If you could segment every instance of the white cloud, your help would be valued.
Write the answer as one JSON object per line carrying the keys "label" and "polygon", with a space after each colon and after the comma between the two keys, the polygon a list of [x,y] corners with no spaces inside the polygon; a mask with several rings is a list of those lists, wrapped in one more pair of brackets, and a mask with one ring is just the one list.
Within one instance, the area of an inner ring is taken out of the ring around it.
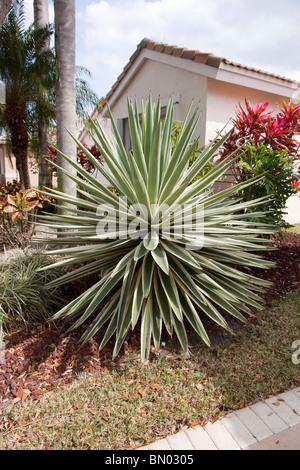
{"label": "white cloud", "polygon": [[297,22],[300,15],[300,2],[296,0],[253,0],[249,2],[238,0],[158,0],[151,1],[141,0],[110,0],[89,1],[78,1],[78,59],[85,62],[94,75],[94,81],[100,94],[107,93],[134,51],[138,43],[145,37],[159,41],[213,53],[244,64],[299,79],[300,49],[300,33]]}
{"label": "white cloud", "polygon": [[[249,2],[241,0],[91,0],[76,0],[77,20],[77,64],[86,66],[93,74],[92,86],[101,96],[107,93],[135,50],[138,43],[145,37],[159,41],[212,53],[240,63],[259,68],[288,77],[300,80],[300,29],[298,25],[300,14],[300,0],[253,0]],[[54,20],[53,7],[53,0],[50,0],[50,20]],[[27,7],[32,18],[32,0],[26,0]]]}

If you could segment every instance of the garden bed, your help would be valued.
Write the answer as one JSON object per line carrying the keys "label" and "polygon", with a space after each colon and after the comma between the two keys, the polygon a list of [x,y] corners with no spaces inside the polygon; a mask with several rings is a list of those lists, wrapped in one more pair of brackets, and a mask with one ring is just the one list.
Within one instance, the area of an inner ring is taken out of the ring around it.
{"label": "garden bed", "polygon": [[[6,357],[6,362],[0,366],[0,403],[24,401],[29,397],[36,399],[40,398],[45,392],[62,387],[73,382],[80,373],[87,373],[96,374],[108,369],[118,369],[126,364],[126,352],[131,353],[131,360],[139,362],[139,343],[138,332],[131,333],[126,342],[124,348],[116,359],[112,360],[113,342],[99,352],[97,337],[91,340],[84,346],[79,346],[78,341],[82,332],[78,329],[67,335],[65,322],[46,325],[31,325],[26,329],[22,329],[5,337]],[[265,306],[270,307],[273,302],[283,297],[288,293],[297,289],[300,284],[300,235],[293,233],[285,233],[283,241],[276,235],[271,242],[271,246],[276,246],[276,250],[267,252],[265,256],[269,259],[276,262],[276,267],[268,270],[253,269],[253,273],[259,277],[273,282],[273,284],[262,296]],[[160,355],[180,355],[180,350],[176,341],[166,336],[164,340],[167,345],[158,352],[154,352],[153,358]],[[229,335],[226,331],[208,322],[208,333],[213,343],[219,343],[228,339]],[[236,332],[250,327],[245,325],[237,321],[232,320],[230,325]],[[191,335],[192,343],[199,341],[195,335]],[[255,322],[255,317],[249,322]]]}
{"label": "garden bed", "polygon": [[276,263],[275,267],[267,270],[257,269],[252,269],[253,274],[260,278],[271,281],[273,283],[271,287],[266,290],[261,296],[264,300],[266,305],[270,306],[274,300],[277,300],[281,298],[291,291],[295,290],[300,285],[300,233],[285,232],[283,235],[284,239],[282,240],[278,234],[273,237],[270,246],[277,248],[265,254],[268,259]]}

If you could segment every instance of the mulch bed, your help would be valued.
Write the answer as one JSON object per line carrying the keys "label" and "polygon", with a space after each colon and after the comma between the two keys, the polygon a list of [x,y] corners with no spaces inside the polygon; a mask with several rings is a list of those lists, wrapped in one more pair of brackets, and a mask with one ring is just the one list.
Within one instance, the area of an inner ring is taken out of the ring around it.
{"label": "mulch bed", "polygon": [[272,250],[266,253],[265,258],[276,263],[275,267],[266,270],[258,269],[251,269],[252,274],[258,277],[269,281],[273,283],[271,287],[267,289],[264,293],[260,295],[264,300],[267,307],[271,305],[274,300],[278,300],[297,288],[300,283],[300,235],[292,233],[284,233],[284,239],[283,241],[277,233],[272,239],[269,246],[277,248],[276,250]]}
{"label": "mulch bed", "polygon": [[[118,362],[122,360],[122,355],[112,362],[112,344],[99,352],[97,339],[93,339],[83,346],[77,344],[82,332],[78,329],[66,335],[66,324],[56,325],[34,325],[27,329],[22,329],[5,337],[6,359],[4,364],[0,365],[0,404],[22,401],[30,397],[37,400],[47,391],[65,386],[71,383],[77,378],[79,373],[98,373],[105,368],[118,367]],[[273,301],[279,299],[297,288],[300,284],[300,235],[285,232],[283,242],[278,235],[273,238],[270,244],[278,249],[266,253],[266,258],[276,262],[276,267],[268,270],[252,269],[253,274],[258,277],[272,281],[273,285],[261,296],[266,306],[270,306]],[[134,333],[125,344],[125,348],[134,349],[139,347],[138,335]]]}

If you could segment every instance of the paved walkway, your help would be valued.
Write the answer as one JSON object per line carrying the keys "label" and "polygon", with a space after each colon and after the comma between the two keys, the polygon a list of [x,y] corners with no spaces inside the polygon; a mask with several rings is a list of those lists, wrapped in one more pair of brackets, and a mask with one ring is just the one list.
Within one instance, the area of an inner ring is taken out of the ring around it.
{"label": "paved walkway", "polygon": [[232,412],[214,423],[208,423],[205,427],[197,426],[167,437],[136,450],[170,451],[180,450],[300,450],[300,387],[278,395],[245,408]]}

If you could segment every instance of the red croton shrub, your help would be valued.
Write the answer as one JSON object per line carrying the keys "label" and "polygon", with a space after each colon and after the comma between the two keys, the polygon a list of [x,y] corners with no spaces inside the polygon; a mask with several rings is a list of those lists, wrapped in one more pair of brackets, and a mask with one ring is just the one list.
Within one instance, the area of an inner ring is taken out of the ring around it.
{"label": "red croton shrub", "polygon": [[[83,167],[84,169],[90,173],[94,172],[95,168],[94,166],[86,156],[82,150],[78,150],[77,155],[77,163]],[[103,163],[103,159],[98,149],[95,145],[89,147],[85,144],[83,144],[86,149],[102,164]],[[45,155],[46,158],[50,160],[55,164],[57,164],[57,152],[54,147],[48,145],[48,149],[49,155]],[[51,169],[53,173],[57,170],[54,166]]]}
{"label": "red croton shrub", "polygon": [[[287,103],[283,100],[282,106],[277,105],[278,110],[277,114],[270,112],[266,112],[269,102],[263,104],[260,100],[253,109],[249,101],[245,98],[245,107],[243,108],[241,104],[237,107],[235,119],[232,119],[233,127],[231,134],[224,144],[220,153],[221,160],[224,159],[239,147],[251,141],[253,145],[263,145],[273,151],[281,152],[286,151],[287,156],[293,158],[296,162],[300,157],[300,142],[297,138],[300,134],[300,105],[295,106],[291,100]],[[293,186],[300,191],[300,185],[299,180],[295,176],[292,180]],[[300,166],[299,168],[299,176],[300,174]]]}

